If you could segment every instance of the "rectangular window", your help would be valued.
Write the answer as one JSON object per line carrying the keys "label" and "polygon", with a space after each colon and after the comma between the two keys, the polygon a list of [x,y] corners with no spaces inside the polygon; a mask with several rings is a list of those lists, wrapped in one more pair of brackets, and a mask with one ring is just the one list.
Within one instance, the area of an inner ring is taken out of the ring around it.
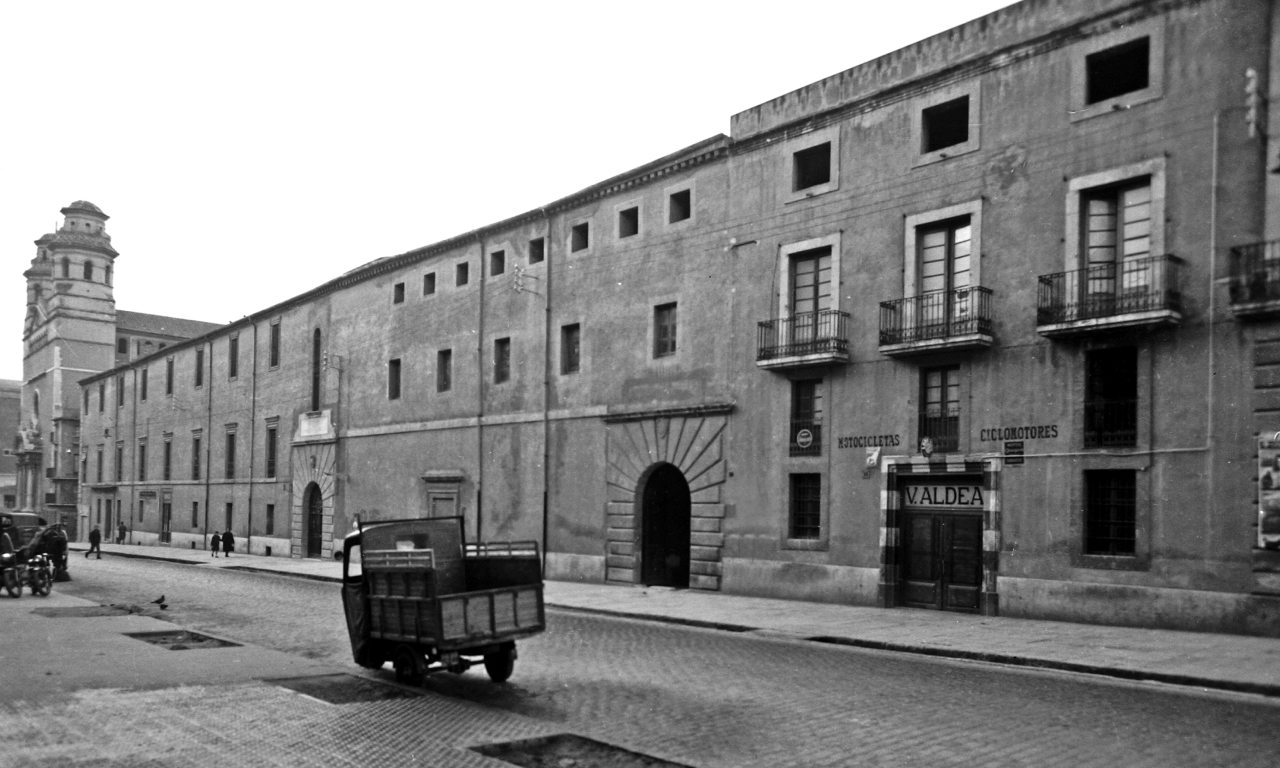
{"label": "rectangular window", "polygon": [[163,444],[163,480],[168,481],[172,479],[172,444],[171,440],[166,439]]}
{"label": "rectangular window", "polygon": [[1082,193],[1081,238],[1086,255],[1086,274],[1081,287],[1084,293],[1082,311],[1090,316],[1115,314],[1124,308],[1116,305],[1126,296],[1136,298],[1139,306],[1151,287],[1153,267],[1151,262],[1152,206],[1151,186],[1149,176],[1137,183],[1089,190]]}
{"label": "rectangular window", "polygon": [[1092,104],[1128,93],[1145,89],[1149,86],[1150,37],[1144,37],[1086,56],[1085,62],[1086,104]]}
{"label": "rectangular window", "polygon": [[118,443],[116,448],[115,461],[115,479],[118,483],[123,481],[123,467],[124,463],[123,448],[122,444]]}
{"label": "rectangular window", "polygon": [[677,303],[670,303],[655,307],[654,314],[654,345],[653,356],[657,358],[673,355],[677,349]]}
{"label": "rectangular window", "polygon": [[618,225],[618,238],[625,238],[637,235],[639,232],[639,207],[631,207],[619,212]]}
{"label": "rectangular window", "polygon": [[528,264],[534,264],[542,262],[545,258],[545,239],[540,237],[529,240],[528,252]]}
{"label": "rectangular window", "polygon": [[793,192],[829,183],[831,179],[831,142],[826,142],[794,153],[793,158]]}
{"label": "rectangular window", "polygon": [[575,323],[561,327],[561,374],[568,374],[577,373],[580,369],[580,325]]}
{"label": "rectangular window", "polygon": [[1130,556],[1135,555],[1136,527],[1136,470],[1094,470],[1085,472],[1085,536],[1084,553],[1091,555]]}
{"label": "rectangular window", "polygon": [[822,379],[792,381],[791,425],[790,456],[810,456],[821,455],[822,441]]}
{"label": "rectangular window", "polygon": [[105,382],[99,382],[98,395],[99,412],[101,413],[104,411],[105,397]]}
{"label": "rectangular window", "polygon": [[814,473],[799,473],[790,475],[790,516],[788,528],[788,539],[819,539],[821,535],[821,475]]}
{"label": "rectangular window", "polygon": [[147,477],[147,446],[145,442],[139,442],[137,449],[138,481],[146,481]]}
{"label": "rectangular window", "polygon": [[570,251],[575,252],[586,250],[589,246],[589,222],[584,222],[571,227]]}
{"label": "rectangular window", "polygon": [[266,440],[265,473],[267,478],[275,478],[277,470],[277,442],[278,428],[274,426],[269,426],[266,431]]}
{"label": "rectangular window", "polygon": [[96,480],[100,485],[103,481],[104,449],[102,446],[98,446],[96,458],[97,459]]}
{"label": "rectangular window", "polygon": [[921,407],[918,436],[922,446],[927,439],[934,452],[943,453],[959,450],[959,422],[960,400],[959,367],[943,367],[921,370]]}
{"label": "rectangular window", "polygon": [[87,281],[92,281],[93,277],[93,263],[89,261],[85,261],[83,267],[83,279]]}
{"label": "rectangular window", "polygon": [[81,410],[87,414],[89,410],[89,405],[90,399],[89,388],[86,387],[82,389],[83,404]]}
{"label": "rectangular window", "polygon": [[117,391],[116,404],[118,408],[124,406],[125,384],[125,380],[123,375],[117,376],[116,383]]}
{"label": "rectangular window", "polygon": [[235,475],[236,461],[236,432],[228,432],[226,435],[224,465],[224,475],[226,479],[234,479]]}
{"label": "rectangular window", "polygon": [[436,273],[433,272],[423,275],[423,295],[433,295],[436,291]]}
{"label": "rectangular window", "polygon": [[452,382],[451,369],[451,364],[452,354],[451,350],[439,350],[437,357],[437,392],[445,392],[450,390]]}
{"label": "rectangular window", "polygon": [[510,338],[496,339],[494,343],[493,364],[494,365],[493,374],[495,383],[502,383],[510,380]]}
{"label": "rectangular window", "polygon": [[922,153],[928,153],[967,142],[969,138],[969,95],[958,98],[922,110]]}
{"label": "rectangular window", "polygon": [[201,436],[193,436],[192,442],[191,465],[191,476],[192,480],[199,480],[201,476],[201,458],[200,454],[201,448]]}
{"label": "rectangular window", "polygon": [[149,372],[147,368],[142,368],[140,372],[140,401],[147,401],[148,391],[148,386]]}
{"label": "rectangular window", "polygon": [[165,393],[167,395],[173,395],[174,360],[171,358],[166,360],[166,370]]}
{"label": "rectangular window", "polygon": [[199,501],[192,501],[191,518],[191,527],[194,529],[199,527]]}
{"label": "rectangular window", "polygon": [[692,217],[691,194],[691,190],[686,189],[670,194],[668,201],[668,219],[669,223],[674,223],[686,220]]}
{"label": "rectangular window", "polygon": [[270,536],[274,535],[275,531],[275,504],[266,504],[265,527],[265,535]]}
{"label": "rectangular window", "polygon": [[391,359],[388,364],[388,368],[387,391],[388,399],[395,400],[400,398],[401,390],[401,359]]}
{"label": "rectangular window", "polygon": [[234,336],[229,339],[228,356],[228,376],[232,379],[236,378],[238,374],[238,336]]}
{"label": "rectangular window", "polygon": [[1084,448],[1108,447],[1134,447],[1137,443],[1138,384],[1137,379],[1137,350],[1134,346],[1086,351],[1086,372],[1084,414]]}
{"label": "rectangular window", "polygon": [[233,503],[228,501],[225,505],[225,530],[229,531],[232,530],[233,524]]}
{"label": "rectangular window", "polygon": [[199,389],[203,384],[204,364],[204,349],[198,349],[195,353],[195,367],[194,386]]}
{"label": "rectangular window", "polygon": [[280,363],[280,323],[275,323],[270,325],[269,336],[269,367],[278,367]]}
{"label": "rectangular window", "polygon": [[491,253],[489,262],[490,272],[490,276],[495,276],[503,274],[505,270],[505,250],[498,250]]}
{"label": "rectangular window", "polygon": [[460,287],[466,285],[469,280],[469,264],[464,262],[456,265],[455,280],[455,285]]}
{"label": "rectangular window", "polygon": [[398,304],[403,303],[405,295],[404,286],[404,282],[400,282],[393,285],[393,303]]}
{"label": "rectangular window", "polygon": [[128,354],[128,337],[122,337],[117,340],[117,354]]}

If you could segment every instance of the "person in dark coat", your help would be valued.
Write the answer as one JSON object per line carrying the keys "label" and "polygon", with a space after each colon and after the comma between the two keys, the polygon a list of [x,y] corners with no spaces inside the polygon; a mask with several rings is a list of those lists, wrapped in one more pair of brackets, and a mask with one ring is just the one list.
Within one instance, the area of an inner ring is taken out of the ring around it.
{"label": "person in dark coat", "polygon": [[117,544],[123,545],[127,534],[127,530],[125,524],[121,521],[118,526],[117,535]]}
{"label": "person in dark coat", "polygon": [[97,559],[101,559],[101,552],[100,547],[102,536],[99,526],[95,525],[89,535],[90,549],[84,554],[87,559],[91,553],[97,552]]}
{"label": "person in dark coat", "polygon": [[211,539],[211,555],[216,558],[218,556],[218,552],[221,545],[221,536],[216,530]]}
{"label": "person in dark coat", "polygon": [[235,539],[230,529],[222,535],[222,544],[224,556],[229,557],[234,550]]}

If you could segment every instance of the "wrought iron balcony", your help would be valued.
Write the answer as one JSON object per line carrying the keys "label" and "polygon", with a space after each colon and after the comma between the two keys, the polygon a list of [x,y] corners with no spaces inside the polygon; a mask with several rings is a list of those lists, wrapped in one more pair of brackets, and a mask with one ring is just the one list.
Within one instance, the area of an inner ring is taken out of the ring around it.
{"label": "wrought iron balcony", "polygon": [[1271,241],[1232,248],[1230,252],[1230,302],[1233,313],[1240,318],[1259,318],[1280,315],[1280,241]]}
{"label": "wrought iron balcony", "polygon": [[822,424],[817,421],[791,419],[789,456],[819,456],[822,452]]}
{"label": "wrought iron balcony", "polygon": [[929,438],[934,453],[956,452],[959,448],[959,406],[946,407],[927,407],[919,413],[917,446],[921,444],[924,439]]}
{"label": "wrought iron balcony", "polygon": [[849,361],[847,328],[849,323],[849,314],[838,310],[821,310],[816,312],[795,314],[791,316],[763,321],[758,324],[758,341],[757,366],[766,369],[781,369],[833,363],[845,363]]}
{"label": "wrought iron balcony", "polygon": [[919,354],[934,351],[986,347],[993,343],[992,291],[981,286],[962,289],[926,293],[920,295],[881,303],[879,345],[881,353],[892,356]]}
{"label": "wrought iron balcony", "polygon": [[1062,336],[1123,327],[1173,325],[1180,324],[1182,307],[1179,286],[1180,259],[1172,254],[1131,259],[1038,277],[1037,330],[1043,336]]}
{"label": "wrought iron balcony", "polygon": [[1137,401],[1132,399],[1095,399],[1084,402],[1084,448],[1113,447],[1132,447],[1136,445],[1137,431]]}

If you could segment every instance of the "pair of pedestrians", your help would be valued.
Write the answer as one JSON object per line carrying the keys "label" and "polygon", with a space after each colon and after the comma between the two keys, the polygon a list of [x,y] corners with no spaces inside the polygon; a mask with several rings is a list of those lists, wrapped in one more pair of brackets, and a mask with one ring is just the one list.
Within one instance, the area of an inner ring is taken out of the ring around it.
{"label": "pair of pedestrians", "polygon": [[210,548],[212,557],[217,557],[220,545],[225,557],[229,557],[234,550],[235,540],[231,530],[228,530],[224,533],[220,534],[216,532],[212,535]]}

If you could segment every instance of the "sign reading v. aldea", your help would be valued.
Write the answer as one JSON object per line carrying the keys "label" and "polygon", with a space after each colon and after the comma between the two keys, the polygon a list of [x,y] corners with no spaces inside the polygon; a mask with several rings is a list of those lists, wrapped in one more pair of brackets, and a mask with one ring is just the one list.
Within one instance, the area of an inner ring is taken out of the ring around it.
{"label": "sign reading v. aldea", "polygon": [[983,488],[978,485],[908,485],[903,487],[903,500],[906,507],[946,507],[950,508],[961,507],[984,508]]}

